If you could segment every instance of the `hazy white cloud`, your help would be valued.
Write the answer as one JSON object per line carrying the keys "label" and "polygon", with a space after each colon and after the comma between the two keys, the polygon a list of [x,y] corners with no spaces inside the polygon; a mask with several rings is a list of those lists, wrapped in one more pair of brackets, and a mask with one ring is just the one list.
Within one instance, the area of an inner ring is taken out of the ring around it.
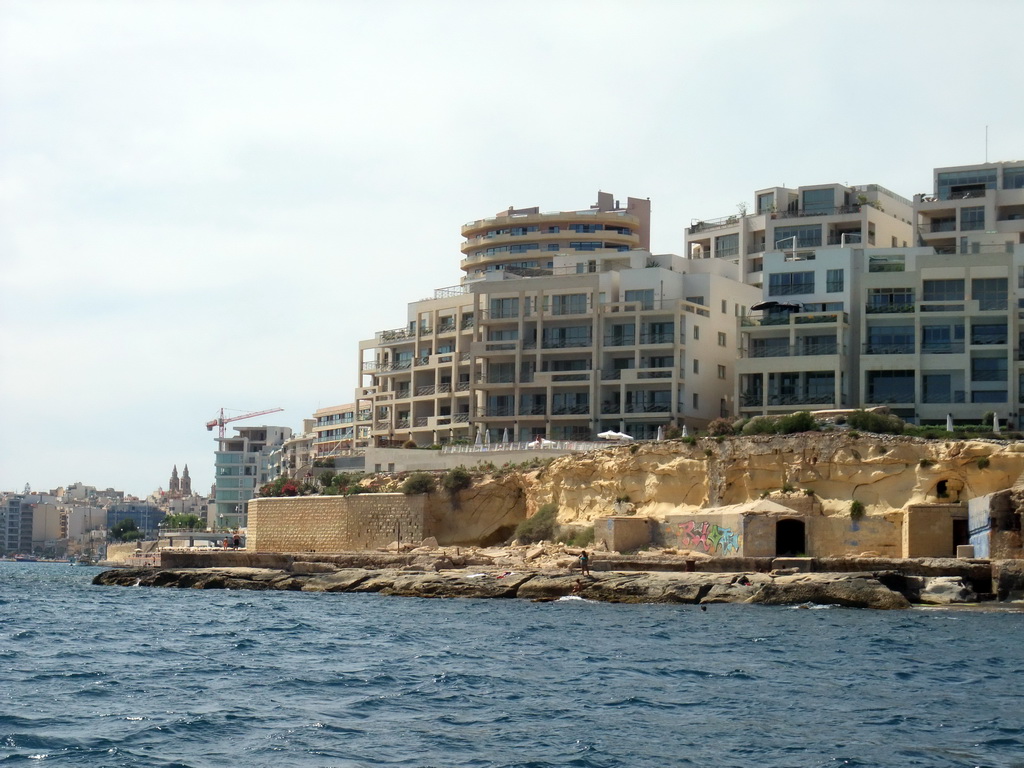
{"label": "hazy white cloud", "polygon": [[[405,303],[459,280],[459,226],[512,205],[554,210],[590,205],[597,189],[653,199],[653,248],[679,252],[689,220],[729,214],[759,186],[837,181],[882,184],[908,196],[929,187],[932,167],[984,160],[984,127],[989,124],[991,160],[1022,156],[1021,71],[1011,45],[995,43],[960,50],[962,4],[866,2],[853,7],[819,3],[532,0],[515,4],[417,1],[0,0],[0,488],[49,487],[78,480],[143,493],[165,484],[171,464],[188,464],[198,487],[212,481],[212,441],[202,425],[222,406],[247,410],[286,407],[271,419],[297,427],[316,407],[352,400],[358,340],[405,322]],[[1018,27],[1024,7],[1006,0],[985,3],[985,23],[995,30]]]}

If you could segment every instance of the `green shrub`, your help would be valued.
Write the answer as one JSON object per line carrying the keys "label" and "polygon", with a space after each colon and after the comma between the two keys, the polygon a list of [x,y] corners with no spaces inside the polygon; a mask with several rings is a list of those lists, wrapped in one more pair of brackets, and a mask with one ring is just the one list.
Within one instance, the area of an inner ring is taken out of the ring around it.
{"label": "green shrub", "polygon": [[592,525],[581,527],[564,527],[560,529],[559,536],[567,545],[577,547],[587,547],[593,544],[595,537],[594,527]]}
{"label": "green shrub", "polygon": [[326,489],[332,485],[337,472],[329,470],[318,475],[317,480],[322,488]]}
{"label": "green shrub", "polygon": [[704,449],[704,453],[706,457],[710,457],[714,455],[714,451],[709,448]]}
{"label": "green shrub", "polygon": [[730,435],[734,434],[733,424],[728,419],[722,418],[717,418],[708,423],[707,430],[708,435],[713,437]]}
{"label": "green shrub", "polygon": [[697,441],[696,437],[691,435],[684,438],[682,438],[682,442],[688,445],[695,445]]}
{"label": "green shrub", "polygon": [[637,444],[634,443],[629,446],[629,453],[634,454],[638,451],[639,447]]}
{"label": "green shrub", "polygon": [[977,460],[977,465],[979,469],[986,469],[990,464],[990,459],[987,457],[979,457]]}
{"label": "green shrub", "polygon": [[775,434],[776,430],[775,418],[764,416],[758,416],[752,418],[744,424],[741,431],[743,435]]}
{"label": "green shrub", "polygon": [[862,519],[865,513],[864,505],[859,501],[855,500],[851,503],[850,510],[850,518],[855,521]]}
{"label": "green shrub", "polygon": [[780,417],[777,423],[777,432],[780,434],[790,434],[802,432],[815,431],[817,428],[817,424],[812,415],[806,410]]}
{"label": "green shrub", "polygon": [[665,429],[664,435],[665,439],[671,440],[681,438],[681,428],[674,426],[670,426]]}
{"label": "green shrub", "polygon": [[414,439],[408,439],[401,445],[405,449],[416,449],[418,446]]}
{"label": "green shrub", "polygon": [[469,487],[472,483],[472,475],[465,467],[461,466],[452,469],[445,473],[441,481],[442,487],[450,493],[454,494]]}
{"label": "green shrub", "polygon": [[435,481],[433,476],[425,472],[414,472],[403,482],[400,488],[401,492],[406,495],[413,495],[429,493],[435,491]]}
{"label": "green shrub", "polygon": [[556,531],[556,518],[558,509],[556,505],[550,503],[541,506],[535,514],[518,525],[515,532],[515,539],[521,544],[535,543],[545,540],[552,540]]}
{"label": "green shrub", "polygon": [[918,464],[920,468],[924,468],[925,469],[933,466],[935,462],[932,459],[925,458],[920,459]]}
{"label": "green shrub", "polygon": [[858,410],[848,415],[847,421],[850,427],[878,434],[902,434],[905,427],[903,420],[894,415]]}

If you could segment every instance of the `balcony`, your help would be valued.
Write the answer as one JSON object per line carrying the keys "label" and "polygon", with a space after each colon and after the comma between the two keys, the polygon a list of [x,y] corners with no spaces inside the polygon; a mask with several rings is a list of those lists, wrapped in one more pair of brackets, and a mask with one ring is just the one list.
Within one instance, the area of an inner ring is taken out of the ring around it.
{"label": "balcony", "polygon": [[869,304],[865,305],[865,314],[911,314],[915,313],[916,309],[915,305],[911,303],[903,303],[895,304],[892,303],[888,304]]}
{"label": "balcony", "polygon": [[925,393],[922,397],[922,402],[926,404],[940,404],[965,403],[965,392],[961,390],[956,391],[936,393]]}
{"label": "balcony", "polygon": [[670,412],[671,408],[669,404],[665,403],[649,402],[642,402],[638,403],[627,403],[623,409],[623,413],[665,413]]}
{"label": "balcony", "polygon": [[675,332],[642,332],[640,335],[640,344],[670,344],[675,342]]}
{"label": "balcony", "polygon": [[922,343],[921,348],[922,354],[957,354],[965,352],[965,344],[962,340],[952,342],[943,342],[939,343],[933,342],[927,343]]}
{"label": "balcony", "polygon": [[576,405],[561,405],[552,407],[551,412],[552,415],[586,415],[590,413],[590,408],[589,404],[578,404]]}
{"label": "balcony", "polygon": [[492,418],[497,417],[509,417],[515,415],[515,409],[511,406],[504,406],[500,407],[488,407],[484,409],[484,416]]}
{"label": "balcony", "polygon": [[414,338],[414,334],[409,331],[407,327],[380,331],[378,334],[380,344],[381,343],[397,341]]}
{"label": "balcony", "polygon": [[[543,349],[554,349],[571,348],[588,347],[592,345],[592,340],[589,338],[555,339],[543,339],[542,346]],[[528,347],[524,344],[524,350]]]}
{"label": "balcony", "polygon": [[876,355],[909,354],[915,354],[915,345],[913,342],[903,343],[876,343],[868,342],[863,345],[863,354]]}
{"label": "balcony", "polygon": [[841,349],[839,343],[819,343],[812,345],[771,345],[744,350],[740,350],[740,358],[761,358],[794,357],[825,355],[834,355],[840,353]]}
{"label": "balcony", "polygon": [[603,342],[604,347],[625,346],[633,346],[635,343],[635,335],[605,335]]}

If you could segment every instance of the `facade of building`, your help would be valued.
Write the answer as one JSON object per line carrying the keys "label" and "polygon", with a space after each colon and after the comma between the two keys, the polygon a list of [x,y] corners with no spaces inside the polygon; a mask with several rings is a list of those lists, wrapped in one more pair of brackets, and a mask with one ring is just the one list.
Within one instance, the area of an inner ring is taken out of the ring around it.
{"label": "facade of building", "polygon": [[850,187],[839,184],[801,186],[793,190],[782,186],[755,191],[752,213],[744,203],[739,206],[737,214],[708,220],[694,220],[686,233],[687,256],[692,259],[726,259],[738,265],[744,281],[757,286],[764,284],[765,255],[773,251],[785,251],[792,255],[830,246],[903,247],[914,244],[913,205],[911,201],[875,184]]}
{"label": "facade of building", "polygon": [[1020,313],[1024,295],[1024,163],[936,169],[934,195],[915,195],[913,247],[864,247],[847,243],[804,249],[779,248],[762,254],[763,296],[753,307],[762,314],[741,318],[736,398],[742,415],[885,405],[909,422],[942,425],[948,417],[976,422],[988,411],[1017,424],[1024,387],[1024,371],[1019,360],[1023,343]]}
{"label": "facade of building", "polygon": [[370,429],[367,423],[371,415],[368,409],[363,410],[361,427],[357,428],[357,407],[356,402],[319,408],[313,415],[314,423],[312,427],[315,459],[349,455],[354,451],[367,447],[370,439]]}
{"label": "facade of building", "polygon": [[154,504],[136,501],[129,501],[110,505],[106,511],[106,525],[108,531],[115,526],[129,519],[133,520],[139,530],[143,532],[145,538],[155,538],[159,525],[165,517],[165,512]]}
{"label": "facade of building", "polygon": [[761,293],[733,279],[735,268],[732,264],[700,264],[675,256],[649,252],[650,201],[630,198],[622,209],[609,193],[599,193],[598,203],[586,210],[541,213],[538,208],[514,209],[463,226],[463,282],[409,305],[406,326],[383,331],[360,345],[360,375],[357,410],[371,416],[364,425],[378,447],[412,440],[421,445],[475,440],[480,434],[491,440],[529,441],[539,436],[555,440],[587,440],[610,428],[639,438],[654,437],[659,426],[698,424],[735,413],[732,384],[736,345],[736,316]]}
{"label": "facade of building", "polygon": [[293,435],[290,427],[268,426],[235,427],[236,435],[218,439],[218,449],[215,454],[215,505],[212,518],[207,521],[208,525],[217,529],[234,529],[245,525],[246,511],[246,502],[254,496],[259,487],[277,477],[278,471],[271,468],[272,458],[275,454],[280,458],[282,445]]}

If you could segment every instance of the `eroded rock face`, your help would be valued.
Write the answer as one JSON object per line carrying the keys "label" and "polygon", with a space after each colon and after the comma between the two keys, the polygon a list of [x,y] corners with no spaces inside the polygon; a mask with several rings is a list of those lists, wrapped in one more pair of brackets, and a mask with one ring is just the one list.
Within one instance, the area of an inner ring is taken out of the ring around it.
{"label": "eroded rock face", "polygon": [[[777,436],[703,438],[691,445],[681,441],[642,443],[560,458],[525,487],[529,513],[550,502],[558,505],[560,523],[585,523],[616,512],[616,501],[627,497],[637,515],[659,518],[670,513],[692,513],[706,507],[745,503],[785,488],[812,491],[826,513],[847,511],[852,498],[860,500],[872,515],[899,511],[911,504],[972,498],[1010,487],[1024,471],[1024,445],[991,441],[932,441],[894,436],[853,436],[848,431]],[[979,459],[987,459],[987,466],[979,466]]]}

